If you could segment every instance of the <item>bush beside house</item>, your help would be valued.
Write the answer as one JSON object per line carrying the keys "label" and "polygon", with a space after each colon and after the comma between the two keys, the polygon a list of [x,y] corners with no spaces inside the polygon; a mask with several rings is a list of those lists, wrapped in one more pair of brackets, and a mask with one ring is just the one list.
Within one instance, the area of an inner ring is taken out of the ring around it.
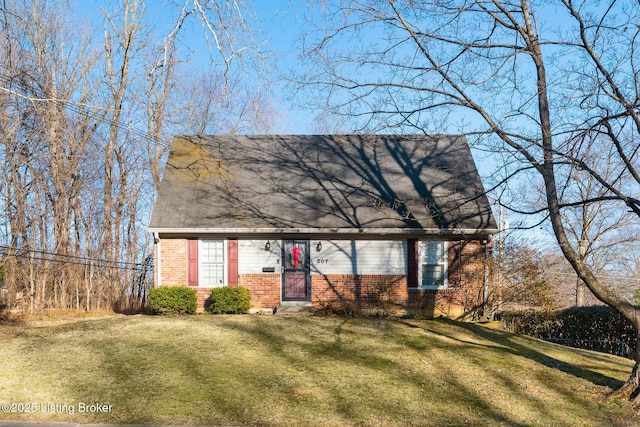
{"label": "bush beside house", "polygon": [[196,290],[185,286],[174,286],[172,287],[160,287],[152,288],[149,293],[149,306],[153,314],[173,315],[180,314],[194,314],[197,308],[197,299]]}
{"label": "bush beside house", "polygon": [[239,286],[232,287],[227,287],[215,288],[211,290],[209,310],[213,314],[234,314],[247,313],[250,307],[251,295],[249,289]]}

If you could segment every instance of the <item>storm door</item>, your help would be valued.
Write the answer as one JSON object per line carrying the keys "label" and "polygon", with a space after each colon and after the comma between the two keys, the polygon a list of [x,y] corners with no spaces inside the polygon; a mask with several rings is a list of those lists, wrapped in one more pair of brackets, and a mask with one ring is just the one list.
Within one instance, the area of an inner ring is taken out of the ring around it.
{"label": "storm door", "polygon": [[310,287],[309,241],[303,240],[284,240],[282,247],[282,299],[285,301],[309,301],[311,296]]}

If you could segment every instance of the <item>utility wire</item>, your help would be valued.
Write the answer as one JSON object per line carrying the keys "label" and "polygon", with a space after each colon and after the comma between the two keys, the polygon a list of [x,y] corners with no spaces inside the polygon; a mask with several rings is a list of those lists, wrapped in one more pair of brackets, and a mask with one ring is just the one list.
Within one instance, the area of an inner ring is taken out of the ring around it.
{"label": "utility wire", "polygon": [[135,263],[120,261],[114,261],[103,259],[86,257],[56,253],[39,250],[14,248],[12,247],[0,245],[0,249],[3,255],[21,258],[55,262],[77,265],[92,266],[103,268],[123,269],[139,271],[146,269],[145,263]]}
{"label": "utility wire", "polygon": [[7,256],[11,256],[23,259],[39,260],[53,262],[62,263],[66,265],[79,265],[99,268],[108,269],[114,269],[135,271],[139,271],[143,270],[142,268],[130,267],[123,267],[115,265],[98,264],[94,264],[90,262],[80,262],[61,259],[48,258],[29,255],[20,254],[16,253],[6,254]]}
{"label": "utility wire", "polygon": [[74,255],[64,254],[33,249],[25,248],[19,248],[1,245],[0,246],[0,250],[17,251],[29,252],[41,254],[78,259],[90,261],[104,262],[116,264],[131,265],[139,265],[142,263],[137,263],[121,261],[115,261],[103,259],[80,256]]}
{"label": "utility wire", "polygon": [[[0,71],[0,90],[4,91],[12,95],[22,98],[31,102],[54,102],[73,112],[99,121],[103,120],[103,112],[115,111],[113,108],[107,108],[68,100],[49,98],[42,94],[35,93],[35,96],[30,96],[25,93],[33,92],[33,89],[27,87],[24,83],[14,81],[16,80]],[[115,124],[119,129],[128,132],[145,140],[151,140],[166,148],[170,148],[171,143],[163,139],[159,139],[154,137],[147,132],[139,129],[129,124],[126,124],[121,121],[115,123],[112,118],[111,124]],[[21,90],[10,89],[17,83]]]}
{"label": "utility wire", "polygon": [[[53,102],[72,112],[100,122],[104,120],[105,114],[113,109],[68,100],[48,98],[42,93],[37,93],[38,91],[28,87],[25,83],[0,71],[0,90],[33,103],[38,102]],[[94,262],[96,267],[109,268],[123,268],[133,270],[140,270],[145,268],[143,263],[134,263],[78,256],[31,249],[16,248],[0,244],[0,250],[7,256],[80,265],[89,265]],[[116,122],[112,120],[109,124],[114,124],[120,129],[146,140],[153,140],[163,147],[170,148],[171,144],[163,139],[157,139],[148,133],[128,124],[121,122]],[[50,257],[35,256],[35,254],[44,255]],[[35,92],[34,96],[26,95]]]}

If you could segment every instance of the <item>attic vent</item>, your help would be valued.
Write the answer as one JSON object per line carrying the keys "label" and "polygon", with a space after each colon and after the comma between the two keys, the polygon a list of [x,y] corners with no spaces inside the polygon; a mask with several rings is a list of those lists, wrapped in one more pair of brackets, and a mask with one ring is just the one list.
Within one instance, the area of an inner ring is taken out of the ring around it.
{"label": "attic vent", "polygon": [[442,214],[440,209],[433,199],[429,198],[424,198],[423,201],[427,210],[429,214],[432,218],[437,218],[441,216]]}
{"label": "attic vent", "polygon": [[440,170],[444,171],[448,171],[449,169],[448,165],[446,163],[442,162],[437,162],[439,163],[436,163],[435,167]]}

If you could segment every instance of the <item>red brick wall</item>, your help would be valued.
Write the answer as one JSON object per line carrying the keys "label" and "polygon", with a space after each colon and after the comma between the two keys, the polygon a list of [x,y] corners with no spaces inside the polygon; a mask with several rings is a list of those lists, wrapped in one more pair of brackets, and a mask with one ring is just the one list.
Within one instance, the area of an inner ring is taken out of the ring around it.
{"label": "red brick wall", "polygon": [[[187,240],[183,238],[163,238],[160,242],[160,267],[155,273],[155,284],[165,286],[187,286]],[[252,308],[275,308],[280,302],[280,274],[247,274],[239,276],[239,285],[250,289],[252,296]],[[210,288],[197,288],[198,306],[199,311],[205,310],[210,293]],[[157,256],[158,246],[156,246],[156,260]]]}
{"label": "red brick wall", "polygon": [[482,305],[483,297],[482,288],[474,288],[470,289],[447,289],[437,290],[409,289],[409,299],[410,303],[406,306],[408,311],[415,311],[431,317],[439,317],[443,316],[453,318],[459,318],[477,309]]}
{"label": "red brick wall", "polygon": [[406,276],[402,275],[322,275],[314,274],[312,277],[312,301],[315,306],[320,306],[325,303],[345,301],[352,301],[366,303],[373,303],[382,299],[390,299],[399,304],[403,304],[407,302],[408,298]]}
{"label": "red brick wall", "polygon": [[197,292],[197,298],[198,302],[197,311],[200,312],[204,312],[207,308],[208,310],[210,296],[211,292],[211,288],[195,288]]}
{"label": "red brick wall", "polygon": [[183,238],[163,238],[160,242],[160,270],[158,273],[160,276],[160,280],[156,282],[156,287],[159,283],[163,286],[187,286],[187,240]]}
{"label": "red brick wall", "polygon": [[241,274],[239,277],[239,285],[248,288],[251,292],[251,302],[252,308],[275,308],[280,303],[281,289],[281,275],[276,273],[266,273],[264,274]]}
{"label": "red brick wall", "polygon": [[472,241],[462,241],[458,242],[449,242],[449,257],[448,276],[449,288],[474,287],[478,287],[482,288],[484,283],[485,247],[483,243]]}

